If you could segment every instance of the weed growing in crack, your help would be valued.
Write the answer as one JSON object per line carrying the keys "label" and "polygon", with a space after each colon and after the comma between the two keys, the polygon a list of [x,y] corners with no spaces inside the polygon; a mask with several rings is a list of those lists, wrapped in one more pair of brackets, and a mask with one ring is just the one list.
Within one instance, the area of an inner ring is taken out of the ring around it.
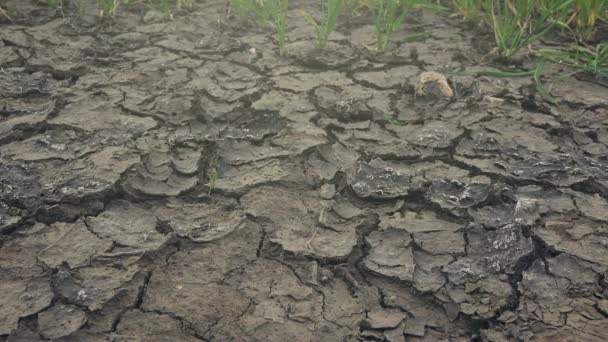
{"label": "weed growing in crack", "polygon": [[342,0],[342,7],[343,11],[346,15],[348,18],[352,18],[359,14],[360,14],[366,10],[369,6],[369,1],[365,0]]}
{"label": "weed growing in crack", "polygon": [[178,10],[185,8],[192,9],[194,2],[194,0],[177,0],[176,6]]}
{"label": "weed growing in crack", "polygon": [[462,16],[465,20],[471,22],[480,21],[483,16],[482,8],[483,0],[452,0],[453,5],[458,14]]}
{"label": "weed growing in crack", "polygon": [[248,17],[254,17],[262,26],[270,26],[275,31],[275,35],[279,49],[279,55],[284,56],[286,52],[287,15],[288,12],[289,0],[231,0],[231,7],[235,9],[240,15]]}
{"label": "weed growing in crack", "polygon": [[270,0],[269,4],[271,8],[271,15],[279,48],[279,52],[281,56],[284,56],[286,52],[286,47],[287,17],[288,8],[289,0]]}
{"label": "weed growing in crack", "polygon": [[311,23],[315,29],[316,33],[317,44],[320,49],[324,48],[328,42],[328,38],[331,33],[334,29],[336,25],[338,17],[342,10],[343,2],[345,0],[327,0],[324,7],[324,13],[325,15],[322,21],[318,21],[312,17],[309,13],[304,11],[303,15],[306,20]]}
{"label": "weed growing in crack", "polygon": [[376,46],[378,50],[385,50],[392,38],[395,32],[400,29],[408,15],[414,10],[424,8],[438,10],[444,9],[443,7],[425,1],[415,0],[375,0],[372,4],[372,9],[375,18],[376,38]]}
{"label": "weed growing in crack", "polygon": [[121,1],[119,0],[97,0],[97,4],[99,9],[99,15],[103,17],[104,16],[114,16],[119,6]]}

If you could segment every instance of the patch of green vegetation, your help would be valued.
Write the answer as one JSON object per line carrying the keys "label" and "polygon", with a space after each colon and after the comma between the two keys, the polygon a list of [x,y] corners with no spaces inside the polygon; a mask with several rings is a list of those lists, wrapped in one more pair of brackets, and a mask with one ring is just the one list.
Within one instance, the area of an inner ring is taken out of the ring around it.
{"label": "patch of green vegetation", "polygon": [[317,44],[320,49],[324,48],[328,42],[328,38],[331,33],[334,29],[336,25],[338,17],[342,9],[343,3],[344,0],[328,0],[324,5],[324,17],[322,20],[318,21],[309,14],[310,13],[304,11],[303,15],[306,20],[311,23],[315,29],[316,33]]}
{"label": "patch of green vegetation", "polygon": [[[606,20],[608,16],[608,0],[573,0],[568,2],[567,6],[561,7],[561,10],[555,13],[555,19],[565,26],[570,27],[575,34],[577,39],[583,41],[589,40],[593,35],[597,23],[602,20]],[[564,0],[539,0],[538,5],[540,9],[553,8],[557,7],[564,3]]]}
{"label": "patch of green vegetation", "polygon": [[395,32],[400,29],[408,16],[413,10],[424,8],[438,10],[444,9],[444,7],[424,1],[418,0],[373,0],[371,7],[375,17],[376,39],[376,48],[381,51],[386,49],[392,39]]}
{"label": "patch of green vegetation", "polygon": [[592,48],[579,45],[566,49],[558,50],[548,49],[540,50],[539,53],[541,56],[554,63],[568,66],[580,71],[586,71],[594,73],[603,72],[608,72],[608,45],[599,44]]}
{"label": "patch of green vegetation", "polygon": [[536,0],[507,0],[503,1],[485,0],[483,5],[485,10],[490,16],[490,21],[493,31],[497,50],[502,57],[510,58],[522,48],[537,41],[547,33],[556,23],[553,19],[555,14],[562,11],[566,7],[571,4],[572,0],[566,0],[552,5],[556,7],[544,7],[540,11]]}

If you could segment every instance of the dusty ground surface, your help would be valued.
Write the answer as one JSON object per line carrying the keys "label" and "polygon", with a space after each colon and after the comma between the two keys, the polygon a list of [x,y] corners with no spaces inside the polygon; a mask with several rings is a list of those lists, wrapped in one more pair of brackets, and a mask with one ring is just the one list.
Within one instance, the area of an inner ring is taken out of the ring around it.
{"label": "dusty ground surface", "polygon": [[315,52],[310,28],[295,9],[290,18],[289,56],[279,59],[271,35],[226,13],[225,2],[206,1],[189,14],[168,22],[142,11],[123,12],[113,22],[100,22],[92,16],[60,18],[27,1],[9,0],[4,7],[20,11],[0,27],[0,341],[517,341],[604,341],[608,339],[608,161],[608,91],[604,86],[573,78],[553,83],[553,94],[561,97],[557,106],[542,105],[530,79],[497,79],[467,76],[452,76],[453,98],[433,96],[440,87],[416,87],[420,71],[478,71],[485,40],[442,16],[418,15],[416,29],[434,31],[433,37],[423,42],[397,44],[383,54],[370,53],[364,46],[373,44],[373,27],[367,18],[334,35],[325,53]]}

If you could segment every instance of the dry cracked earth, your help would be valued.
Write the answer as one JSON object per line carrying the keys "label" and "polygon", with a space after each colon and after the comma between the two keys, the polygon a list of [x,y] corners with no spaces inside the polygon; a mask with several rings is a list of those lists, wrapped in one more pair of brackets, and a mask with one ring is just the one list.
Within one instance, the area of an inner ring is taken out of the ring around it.
{"label": "dry cracked earth", "polygon": [[530,79],[502,79],[457,75],[450,77],[454,97],[441,97],[431,83],[422,96],[416,80],[422,71],[480,71],[480,38],[454,20],[426,13],[416,18],[416,29],[433,30],[433,36],[423,42],[397,44],[384,54],[370,53],[374,30],[370,18],[364,18],[333,34],[327,50],[315,51],[311,28],[296,9],[308,3],[296,2],[290,16],[288,55],[280,59],[269,33],[227,13],[225,1],[201,1],[192,12],[167,22],[144,9],[124,11],[112,21],[101,21],[92,16],[50,16],[48,9],[27,1],[9,0],[5,8],[16,10],[12,24],[3,18],[0,36],[0,341],[494,341],[606,341],[608,337],[608,90],[599,80],[570,78],[552,81],[552,92],[560,98],[555,107],[542,103]]}

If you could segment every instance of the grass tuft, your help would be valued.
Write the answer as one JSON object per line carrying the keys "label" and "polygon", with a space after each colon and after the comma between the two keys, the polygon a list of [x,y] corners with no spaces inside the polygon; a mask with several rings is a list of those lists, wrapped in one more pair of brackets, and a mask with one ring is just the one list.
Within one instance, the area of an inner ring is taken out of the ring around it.
{"label": "grass tuft", "polygon": [[309,13],[304,11],[302,14],[307,21],[315,28],[318,47],[322,49],[326,46],[329,36],[334,29],[336,25],[338,17],[342,10],[343,2],[345,0],[327,0],[327,1],[324,7],[325,17],[320,21],[318,21],[312,17]]}

